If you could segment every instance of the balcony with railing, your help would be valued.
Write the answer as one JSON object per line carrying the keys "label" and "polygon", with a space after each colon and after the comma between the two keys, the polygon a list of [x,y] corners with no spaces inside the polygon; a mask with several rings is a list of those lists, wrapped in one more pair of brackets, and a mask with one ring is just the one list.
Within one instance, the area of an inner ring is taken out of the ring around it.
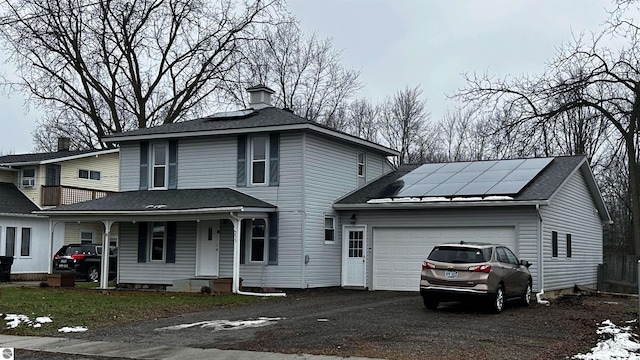
{"label": "balcony with railing", "polygon": [[56,206],[73,204],[85,201],[99,199],[114,193],[110,191],[99,190],[67,186],[42,186],[41,199],[41,206]]}

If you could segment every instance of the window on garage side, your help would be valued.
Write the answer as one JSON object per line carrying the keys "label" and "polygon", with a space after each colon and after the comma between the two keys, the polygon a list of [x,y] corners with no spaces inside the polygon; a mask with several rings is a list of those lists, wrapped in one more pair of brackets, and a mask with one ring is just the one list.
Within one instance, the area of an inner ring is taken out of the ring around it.
{"label": "window on garage side", "polygon": [[558,234],[556,231],[552,231],[552,257],[558,257]]}
{"label": "window on garage side", "polygon": [[324,225],[325,241],[328,242],[334,242],[335,240],[335,218],[331,216],[325,216],[324,221]]}
{"label": "window on garage side", "polygon": [[80,233],[80,243],[83,244],[90,244],[94,243],[95,238],[95,234],[94,231],[90,230],[81,230]]}
{"label": "window on garage side", "polygon": [[31,228],[22,228],[21,246],[20,255],[22,257],[29,257],[30,255],[31,241]]}
{"label": "window on garage side", "polygon": [[570,234],[566,234],[566,254],[567,258],[571,258],[572,256],[572,235]]}

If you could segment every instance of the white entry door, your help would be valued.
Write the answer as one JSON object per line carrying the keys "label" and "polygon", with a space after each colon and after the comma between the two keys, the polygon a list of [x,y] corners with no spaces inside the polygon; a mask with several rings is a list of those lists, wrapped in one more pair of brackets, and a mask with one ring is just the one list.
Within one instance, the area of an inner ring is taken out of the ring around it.
{"label": "white entry door", "polygon": [[366,283],[366,229],[364,226],[345,226],[343,233],[343,263],[342,286],[351,286],[364,287]]}
{"label": "white entry door", "polygon": [[219,220],[214,220],[212,221],[200,221],[198,224],[198,234],[196,260],[196,276],[218,276],[219,262]]}

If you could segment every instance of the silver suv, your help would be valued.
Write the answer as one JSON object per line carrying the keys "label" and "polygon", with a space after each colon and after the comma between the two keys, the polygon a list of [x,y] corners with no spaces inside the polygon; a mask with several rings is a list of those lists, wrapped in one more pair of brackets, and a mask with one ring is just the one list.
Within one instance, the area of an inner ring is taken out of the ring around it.
{"label": "silver suv", "polygon": [[461,301],[480,297],[486,301],[492,311],[498,313],[503,310],[505,301],[511,299],[519,299],[523,305],[529,305],[531,300],[532,281],[529,269],[530,263],[525,260],[519,260],[510,249],[502,245],[493,244],[460,242],[443,244],[434,247],[427,259],[423,262],[420,283],[420,291],[425,307],[429,309],[436,309],[441,301]]}

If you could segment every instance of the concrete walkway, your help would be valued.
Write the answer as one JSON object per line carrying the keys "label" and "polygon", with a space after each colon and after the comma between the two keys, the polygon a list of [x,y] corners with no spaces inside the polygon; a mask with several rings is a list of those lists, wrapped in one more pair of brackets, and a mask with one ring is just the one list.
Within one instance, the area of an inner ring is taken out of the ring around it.
{"label": "concrete walkway", "polygon": [[[92,341],[54,337],[17,336],[7,335],[0,335],[0,348],[11,348],[35,351],[88,356],[98,356],[137,359],[191,359],[196,360],[200,359],[237,360],[338,360],[347,358],[332,356],[301,354],[288,354],[231,350],[206,349],[183,347],[169,347],[165,346],[147,347],[141,347],[140,344],[119,342]],[[365,360],[369,358],[355,357],[349,357],[348,360]]]}

